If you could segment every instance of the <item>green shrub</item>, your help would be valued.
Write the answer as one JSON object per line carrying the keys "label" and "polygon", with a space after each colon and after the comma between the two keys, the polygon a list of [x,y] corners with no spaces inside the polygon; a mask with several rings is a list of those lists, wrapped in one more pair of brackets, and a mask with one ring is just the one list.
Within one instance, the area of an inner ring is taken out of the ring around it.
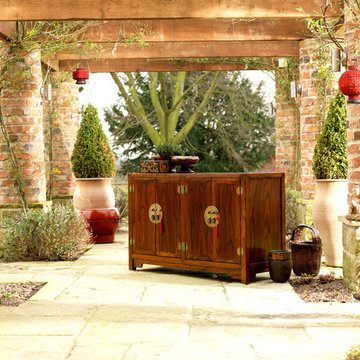
{"label": "green shrub", "polygon": [[47,210],[32,209],[27,212],[22,214],[19,219],[5,219],[5,225],[7,228],[4,241],[0,243],[0,258],[4,261],[36,261],[45,260],[49,261],[62,260],[71,260],[77,258],[89,247],[91,236],[87,229],[88,225],[83,217],[77,214],[73,208],[61,205],[57,205]]}
{"label": "green shrub", "polygon": [[163,156],[182,155],[183,152],[182,151],[180,146],[175,146],[169,143],[164,143],[157,146],[156,147],[156,151],[159,155]]}
{"label": "green shrub", "polygon": [[116,171],[115,158],[114,154],[110,146],[107,138],[103,130],[95,107],[89,104],[83,114],[81,124],[77,134],[77,138],[74,147],[73,153],[71,159],[74,173],[77,178],[106,178],[114,176]]}
{"label": "green shrub", "polygon": [[317,179],[346,179],[348,171],[347,148],[346,123],[345,102],[345,96],[340,92],[339,92],[331,102],[328,114],[323,126],[321,134],[317,138],[313,159],[313,164],[312,168]]}
{"label": "green shrub", "polygon": [[301,195],[298,191],[290,189],[286,189],[285,194],[285,228],[286,234],[291,234],[294,229],[299,225],[297,218],[297,212],[298,206],[297,199],[301,197]]}
{"label": "green shrub", "polygon": [[122,222],[126,219],[128,218],[128,193],[126,185],[118,184],[114,183],[113,187],[115,195],[115,207],[119,210],[120,216],[120,222]]}
{"label": "green shrub", "polygon": [[360,360],[360,345],[358,345],[350,348],[349,352],[347,354],[346,360]]}

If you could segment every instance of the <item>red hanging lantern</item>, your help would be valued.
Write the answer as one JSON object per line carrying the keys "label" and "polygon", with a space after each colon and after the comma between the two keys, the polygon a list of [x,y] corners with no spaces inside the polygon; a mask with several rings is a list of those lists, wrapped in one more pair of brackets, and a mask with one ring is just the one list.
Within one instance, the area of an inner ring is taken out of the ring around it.
{"label": "red hanging lantern", "polygon": [[76,81],[76,84],[82,85],[80,84],[86,84],[86,80],[90,79],[89,78],[89,72],[82,68],[75,69],[77,70],[73,72],[73,79],[78,81]]}
{"label": "red hanging lantern", "polygon": [[349,96],[348,103],[360,103],[360,65],[349,66],[349,69],[340,76],[339,83],[340,89],[343,94]]}

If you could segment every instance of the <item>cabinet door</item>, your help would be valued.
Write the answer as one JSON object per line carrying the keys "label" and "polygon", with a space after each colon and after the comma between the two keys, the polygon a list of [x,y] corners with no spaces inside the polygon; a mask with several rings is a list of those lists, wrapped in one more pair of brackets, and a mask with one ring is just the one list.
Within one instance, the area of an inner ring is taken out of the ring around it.
{"label": "cabinet door", "polygon": [[156,182],[156,202],[162,207],[162,216],[161,223],[156,225],[156,253],[158,256],[175,257],[181,257],[181,252],[179,248],[179,244],[181,241],[181,208],[180,199],[182,195],[178,192],[178,188],[181,182],[181,177],[167,177],[165,178],[158,178]]}
{"label": "cabinet door", "polygon": [[151,205],[155,203],[155,180],[148,178],[134,178],[133,181],[134,188],[133,197],[133,208],[132,237],[134,238],[133,253],[155,255],[156,245],[156,225],[151,222],[149,218],[149,209]]}
{"label": "cabinet door", "polygon": [[240,212],[241,196],[240,177],[238,178],[217,178],[213,180],[214,204],[219,211],[219,220],[218,229],[215,233],[214,242],[214,261],[240,263],[240,231],[241,225]]}
{"label": "cabinet door", "polygon": [[200,178],[185,179],[185,184],[187,188],[187,194],[182,198],[184,203],[184,223],[182,231],[184,236],[183,241],[186,245],[186,258],[196,260],[212,260],[213,254],[213,240],[214,228],[208,227],[205,222],[204,215],[205,209],[212,204],[212,187],[211,178],[208,177]]}
{"label": "cabinet door", "polygon": [[284,243],[284,234],[283,227],[284,223],[283,202],[283,176],[276,174],[255,174],[253,175],[247,175],[246,194],[247,211],[246,215],[247,229],[247,246],[249,253],[250,263],[261,263],[266,264],[269,250],[283,249]]}

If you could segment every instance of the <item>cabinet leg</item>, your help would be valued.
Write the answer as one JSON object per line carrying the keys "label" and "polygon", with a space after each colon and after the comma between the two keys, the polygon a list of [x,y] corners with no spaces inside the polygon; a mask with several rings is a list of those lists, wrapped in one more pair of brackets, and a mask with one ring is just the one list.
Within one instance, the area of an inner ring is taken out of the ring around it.
{"label": "cabinet leg", "polygon": [[134,264],[135,268],[142,268],[143,266],[143,264],[139,261],[134,261]]}
{"label": "cabinet leg", "polygon": [[129,259],[129,270],[136,271],[136,268],[135,263],[133,259]]}

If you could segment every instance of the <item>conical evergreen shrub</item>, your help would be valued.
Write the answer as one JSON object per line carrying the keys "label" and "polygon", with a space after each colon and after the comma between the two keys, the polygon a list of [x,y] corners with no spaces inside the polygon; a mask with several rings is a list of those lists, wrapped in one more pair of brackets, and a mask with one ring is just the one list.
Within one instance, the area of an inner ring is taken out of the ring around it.
{"label": "conical evergreen shrub", "polygon": [[348,172],[347,145],[346,123],[346,119],[345,96],[340,92],[339,92],[331,102],[328,114],[323,126],[321,134],[318,135],[316,145],[314,150],[313,163],[312,167],[314,174],[317,179],[346,179]]}
{"label": "conical evergreen shrub", "polygon": [[103,130],[96,108],[90,104],[89,104],[83,114],[81,124],[78,132],[71,159],[74,173],[77,178],[108,178],[114,176],[116,171],[115,158],[114,154],[110,146],[107,138]]}

